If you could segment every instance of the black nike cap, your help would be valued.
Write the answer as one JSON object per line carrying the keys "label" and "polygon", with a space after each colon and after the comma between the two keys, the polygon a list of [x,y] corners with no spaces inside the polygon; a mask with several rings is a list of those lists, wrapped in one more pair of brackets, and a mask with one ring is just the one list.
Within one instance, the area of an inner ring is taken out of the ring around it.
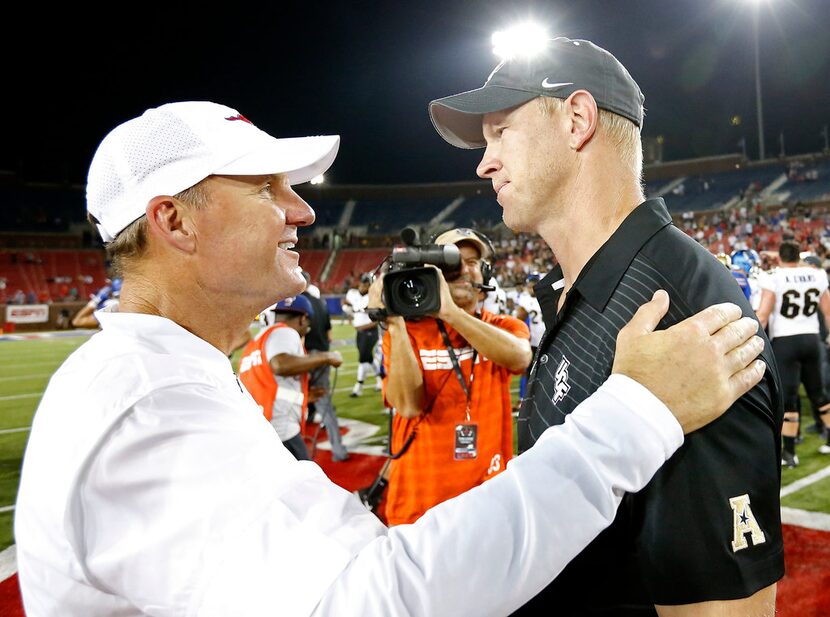
{"label": "black nike cap", "polygon": [[492,72],[483,87],[432,101],[428,106],[432,122],[439,134],[450,144],[465,149],[481,148],[487,146],[482,131],[482,118],[484,114],[514,107],[540,96],[547,96],[565,99],[577,90],[585,90],[591,93],[599,107],[628,119],[642,128],[644,95],[627,70],[612,54],[589,41],[561,37],[548,40],[542,52],[530,58],[518,57],[501,62]]}

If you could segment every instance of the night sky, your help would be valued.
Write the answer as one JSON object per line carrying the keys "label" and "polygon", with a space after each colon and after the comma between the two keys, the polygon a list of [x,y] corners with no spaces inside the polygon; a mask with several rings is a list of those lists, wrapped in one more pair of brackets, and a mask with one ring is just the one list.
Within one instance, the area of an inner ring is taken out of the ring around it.
{"label": "night sky", "polygon": [[[538,2],[409,2],[275,2],[265,5],[240,2],[201,4],[112,3],[114,12],[89,12],[76,3],[69,9],[22,8],[19,18],[6,18],[2,44],[4,61],[3,128],[0,169],[16,171],[23,180],[83,183],[95,146],[111,127],[153,106],[176,100],[213,100],[234,107],[266,131],[279,136],[338,133],[342,136],[341,153],[327,177],[334,184],[435,182],[472,180],[480,153],[457,150],[444,143],[431,126],[426,109],[429,100],[480,86],[496,63],[489,40],[493,31],[530,17],[546,25],[550,34],[589,39],[615,54],[638,81],[646,97],[645,137],[664,136],[664,160],[740,152],[739,141],[745,136],[749,158],[757,158],[752,4],[747,0],[582,0]],[[787,154],[819,151],[823,147],[822,126],[830,123],[830,0],[760,0],[762,84],[767,155],[779,154],[779,133],[784,133]]]}

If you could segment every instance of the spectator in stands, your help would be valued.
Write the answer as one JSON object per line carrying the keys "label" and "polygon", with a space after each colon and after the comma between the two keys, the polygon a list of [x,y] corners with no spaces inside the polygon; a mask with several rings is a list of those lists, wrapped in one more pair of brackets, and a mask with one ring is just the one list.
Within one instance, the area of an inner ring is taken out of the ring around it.
{"label": "spectator in stands", "polygon": [[[433,242],[440,245],[455,244],[461,252],[461,270],[457,277],[447,281],[439,270],[438,276],[441,289],[441,307],[436,315],[408,321],[398,316],[387,318],[383,343],[385,398],[395,413],[392,424],[391,451],[405,453],[391,463],[385,514],[389,525],[413,523],[430,508],[490,479],[504,470],[513,453],[512,410],[509,388],[512,376],[523,372],[531,360],[528,327],[510,315],[497,315],[477,308],[485,296],[481,288],[490,277],[490,261],[494,252],[487,237],[467,228],[457,228],[442,233]],[[373,287],[369,306],[380,307],[382,284],[380,279]]]}
{"label": "spectator in stands", "polygon": [[310,329],[313,311],[310,301],[303,294],[283,299],[259,314],[262,330],[245,346],[239,364],[239,377],[277,433],[286,449],[298,460],[312,460],[303,439],[303,432],[309,393],[309,374],[320,367],[341,366],[342,358],[338,352],[306,353],[303,340]]}
{"label": "spectator in stands", "polygon": [[[340,143],[336,137],[273,139],[232,108],[202,101],[160,106],[115,128],[98,147],[87,181],[87,210],[124,275],[120,311],[100,314],[103,331],[76,350],[53,375],[36,412],[24,459],[15,513],[16,559],[24,608],[29,615],[84,617],[96,615],[358,615],[369,617],[411,614],[504,615],[517,608],[613,519],[623,491],[640,491],[688,433],[709,422],[761,379],[755,339],[734,305],[715,307],[667,331],[651,332],[669,308],[666,294],[656,294],[621,332],[612,378],[573,413],[566,427],[553,429],[498,478],[432,511],[425,522],[388,530],[351,495],[330,482],[316,465],[294,460],[237,380],[226,356],[254,313],[304,288],[294,246],[298,227],[313,223],[313,210],[290,188],[327,170]],[[672,380],[680,365],[698,380]]]}
{"label": "spectator in stands", "polygon": [[[540,282],[537,294],[549,329],[537,353],[538,360],[519,414],[519,450],[526,450],[548,425],[563,423],[572,409],[611,373],[617,331],[642,299],[661,287],[671,290],[673,308],[665,323],[671,324],[711,301],[729,301],[739,304],[747,316],[755,316],[731,275],[708,252],[674,228],[662,198],[645,201],[641,184],[643,95],[629,73],[611,54],[588,41],[551,39],[536,57],[502,61],[482,88],[433,101],[429,106],[434,126],[447,142],[463,148],[486,147],[477,175],[491,180],[509,228],[540,234],[556,255],[559,265]],[[698,433],[644,492],[626,495],[627,511],[589,549],[575,559],[547,590],[518,613],[529,615],[554,612],[561,616],[650,614],[655,605],[672,605],[672,615],[772,614],[775,609],[775,588],[784,571],[780,513],[780,383],[770,350],[763,354],[769,368],[765,379],[716,424]],[[637,573],[633,578],[619,577],[622,572]],[[730,572],[728,576],[713,577],[713,572]]]}

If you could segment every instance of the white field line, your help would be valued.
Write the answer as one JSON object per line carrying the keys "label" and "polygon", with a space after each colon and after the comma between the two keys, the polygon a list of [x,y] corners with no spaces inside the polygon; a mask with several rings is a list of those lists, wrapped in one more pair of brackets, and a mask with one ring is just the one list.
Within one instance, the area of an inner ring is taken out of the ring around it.
{"label": "white field line", "polygon": [[830,466],[828,466],[812,474],[794,482],[781,489],[780,495],[782,498],[792,494],[804,488],[829,476],[830,476]]}
{"label": "white field line", "polygon": [[18,364],[14,362],[10,363],[7,367],[4,363],[0,363],[0,369],[7,368],[29,368],[33,366],[53,366],[56,370],[62,363],[63,365],[63,360],[57,360],[53,362],[30,362],[26,364]]}
{"label": "white field line", "polygon": [[42,397],[43,391],[35,393],[27,393],[15,395],[4,396],[0,397],[0,401],[17,400],[31,398]]}
{"label": "white field line", "polygon": [[25,379],[29,379],[47,377],[52,375],[54,373],[48,372],[50,373],[36,373],[17,376],[4,377],[0,377],[0,381],[11,381]]}
{"label": "white field line", "polygon": [[0,581],[5,580],[17,572],[16,561],[16,545],[12,545],[0,553]]}
{"label": "white field line", "polygon": [[0,430],[0,435],[5,434],[10,434],[14,433],[30,431],[32,427],[18,427],[20,428],[4,429]]}
{"label": "white field line", "polygon": [[830,531],[830,514],[806,511],[793,508],[782,507],[781,511],[782,517],[782,523],[822,531]]}

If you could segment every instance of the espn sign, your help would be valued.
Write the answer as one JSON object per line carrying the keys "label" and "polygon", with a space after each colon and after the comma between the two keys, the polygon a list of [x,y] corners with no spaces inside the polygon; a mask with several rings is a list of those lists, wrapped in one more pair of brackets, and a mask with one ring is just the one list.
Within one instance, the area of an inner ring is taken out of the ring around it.
{"label": "espn sign", "polygon": [[49,321],[49,306],[44,304],[39,305],[10,305],[6,307],[6,317],[5,321],[8,323],[24,324],[31,323],[44,323]]}

